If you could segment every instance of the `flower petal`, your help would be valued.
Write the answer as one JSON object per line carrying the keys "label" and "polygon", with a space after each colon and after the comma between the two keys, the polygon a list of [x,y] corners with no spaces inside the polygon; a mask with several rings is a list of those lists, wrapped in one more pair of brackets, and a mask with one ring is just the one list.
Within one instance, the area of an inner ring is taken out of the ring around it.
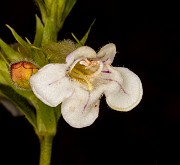
{"label": "flower petal", "polygon": [[73,86],[72,88],[70,80],[66,77],[65,78],[66,66],[65,64],[48,64],[42,68],[35,74],[30,78],[30,84],[35,95],[43,102],[48,105],[52,107],[55,107],[63,101],[63,100],[71,95],[73,91]]}
{"label": "flower petal", "polygon": [[63,102],[61,106],[61,112],[64,119],[67,123],[73,127],[77,128],[81,128],[86,127],[90,125],[95,121],[99,114],[99,105],[100,101],[99,99],[102,93],[102,89],[98,88],[100,89],[93,90],[92,92],[89,92],[80,87],[76,87],[74,93],[69,98],[64,101]]}
{"label": "flower petal", "polygon": [[143,92],[141,81],[137,75],[128,69],[127,68],[119,67],[109,67],[111,74],[117,74],[117,71],[121,76],[123,81],[122,82],[114,80],[113,78],[108,80],[110,80],[110,81],[108,85],[108,89],[107,87],[105,91],[106,99],[107,103],[112,109],[122,111],[128,111],[134,108],[139,103],[142,98]]}
{"label": "flower petal", "polygon": [[76,49],[76,50],[69,54],[66,58],[66,62],[68,66],[72,64],[75,60],[82,57],[87,58],[96,58],[97,55],[95,51],[91,48],[87,46],[83,46]]}
{"label": "flower petal", "polygon": [[111,43],[110,43],[108,44],[107,44],[101,48],[97,55],[98,58],[101,58],[101,61],[105,64],[109,64],[109,65],[113,62],[116,52],[116,48],[115,44]]}

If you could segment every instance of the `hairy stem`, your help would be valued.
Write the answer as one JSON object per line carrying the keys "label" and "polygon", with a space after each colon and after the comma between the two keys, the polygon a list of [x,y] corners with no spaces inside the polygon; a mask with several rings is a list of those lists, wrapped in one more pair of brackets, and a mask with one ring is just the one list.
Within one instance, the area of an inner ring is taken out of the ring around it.
{"label": "hairy stem", "polygon": [[50,165],[51,163],[51,156],[52,148],[53,140],[53,136],[42,136],[38,139],[40,139],[40,156],[39,165]]}

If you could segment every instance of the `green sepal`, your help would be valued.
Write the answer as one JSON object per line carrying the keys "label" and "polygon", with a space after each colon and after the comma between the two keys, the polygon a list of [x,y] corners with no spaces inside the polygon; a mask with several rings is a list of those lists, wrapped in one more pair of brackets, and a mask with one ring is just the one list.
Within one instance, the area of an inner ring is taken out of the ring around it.
{"label": "green sepal", "polygon": [[31,105],[30,104],[26,98],[18,94],[14,89],[9,86],[2,84],[0,84],[0,92],[8,99],[15,104],[20,111],[24,114],[27,119],[32,125],[35,129],[37,126],[35,114],[35,110],[33,106]]}
{"label": "green sepal", "polygon": [[40,68],[49,63],[48,60],[47,56],[46,55],[42,50],[41,48],[35,48],[31,50],[32,56],[32,60],[35,61],[35,62]]}
{"label": "green sepal", "polygon": [[61,104],[59,105],[58,106],[53,108],[54,110],[55,115],[56,119],[57,124],[59,120],[59,119],[61,116]]}
{"label": "green sepal", "polygon": [[47,60],[48,58],[49,63],[65,63],[65,60],[68,54],[69,54],[77,48],[77,46],[73,41],[69,40],[65,40],[58,42],[59,43],[53,42],[43,46],[42,49],[42,50],[46,55]]}
{"label": "green sepal", "polygon": [[32,96],[30,99],[36,110],[37,127],[35,131],[40,136],[55,135],[57,130],[57,122],[60,115],[58,111],[60,111],[60,106],[55,107],[51,107],[45,104],[39,100],[36,96]]}

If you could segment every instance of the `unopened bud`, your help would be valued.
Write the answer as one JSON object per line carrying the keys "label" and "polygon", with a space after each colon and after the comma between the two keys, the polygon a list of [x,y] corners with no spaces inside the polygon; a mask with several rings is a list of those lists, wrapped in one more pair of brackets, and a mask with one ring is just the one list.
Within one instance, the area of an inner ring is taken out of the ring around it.
{"label": "unopened bud", "polygon": [[38,70],[37,66],[34,64],[30,62],[26,61],[19,61],[21,62],[13,63],[10,68],[11,72],[11,78],[12,80],[15,84],[17,86],[24,89],[29,89],[30,87],[29,80],[32,74],[36,73]]}

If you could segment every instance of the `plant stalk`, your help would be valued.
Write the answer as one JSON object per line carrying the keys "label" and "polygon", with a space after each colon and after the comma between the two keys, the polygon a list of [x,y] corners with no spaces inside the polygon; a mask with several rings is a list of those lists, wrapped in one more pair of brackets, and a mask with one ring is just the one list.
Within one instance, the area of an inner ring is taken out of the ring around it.
{"label": "plant stalk", "polygon": [[40,138],[39,136],[40,144],[40,156],[39,165],[50,165],[51,163],[52,146],[53,142],[53,136],[41,136]]}

